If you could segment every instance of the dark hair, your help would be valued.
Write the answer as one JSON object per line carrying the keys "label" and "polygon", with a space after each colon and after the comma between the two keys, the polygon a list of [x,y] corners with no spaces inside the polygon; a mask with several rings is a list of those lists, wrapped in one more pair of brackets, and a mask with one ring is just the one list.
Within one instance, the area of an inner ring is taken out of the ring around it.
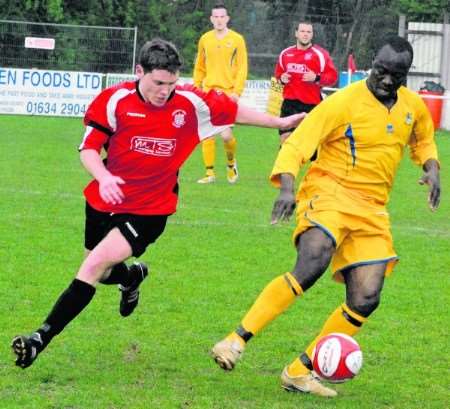
{"label": "dark hair", "polygon": [[143,67],[144,73],[147,73],[157,69],[165,70],[171,73],[175,73],[179,71],[182,66],[182,59],[175,45],[170,42],[159,38],[155,38],[150,41],[147,41],[142,47],[139,54],[139,64]]}
{"label": "dark hair", "polygon": [[392,34],[381,38],[381,39],[376,50],[377,54],[384,46],[388,45],[394,50],[398,53],[404,52],[406,51],[410,54],[411,58],[411,63],[412,63],[414,55],[413,49],[410,43],[405,39],[397,35]]}
{"label": "dark hair", "polygon": [[225,9],[227,12],[228,14],[228,11],[226,7],[223,3],[219,3],[215,4],[212,8],[212,10],[219,9]]}

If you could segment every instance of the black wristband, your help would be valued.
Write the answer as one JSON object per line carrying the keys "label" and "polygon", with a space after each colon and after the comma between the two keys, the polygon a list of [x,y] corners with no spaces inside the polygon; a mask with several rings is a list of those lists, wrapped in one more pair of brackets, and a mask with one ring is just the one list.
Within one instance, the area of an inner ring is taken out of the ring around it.
{"label": "black wristband", "polygon": [[321,78],[321,75],[320,74],[316,74],[316,77],[314,82],[319,83]]}

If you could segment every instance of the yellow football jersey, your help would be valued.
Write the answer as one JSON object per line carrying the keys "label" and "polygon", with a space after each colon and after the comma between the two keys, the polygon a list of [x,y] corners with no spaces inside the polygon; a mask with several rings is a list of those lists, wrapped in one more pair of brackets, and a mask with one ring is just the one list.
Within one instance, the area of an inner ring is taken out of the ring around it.
{"label": "yellow football jersey", "polygon": [[207,90],[214,88],[222,89],[228,93],[234,93],[240,96],[243,91],[248,72],[248,59],[246,45],[243,36],[233,30],[229,29],[226,35],[222,39],[217,38],[214,30],[207,32],[201,36],[198,45],[198,51],[193,73],[194,85],[200,88]]}
{"label": "yellow football jersey", "polygon": [[285,142],[280,150],[270,177],[273,184],[279,186],[279,174],[290,173],[296,177],[300,167],[307,162],[318,147],[318,158],[311,165],[305,177],[313,178],[318,175],[326,173],[344,187],[350,189],[379,204],[387,203],[395,174],[406,144],[410,149],[410,155],[415,164],[422,165],[429,159],[437,159],[437,151],[434,139],[434,126],[429,112],[420,96],[405,87],[399,88],[397,103],[389,110],[368,90],[365,79],[350,85],[328,97],[312,110]]}

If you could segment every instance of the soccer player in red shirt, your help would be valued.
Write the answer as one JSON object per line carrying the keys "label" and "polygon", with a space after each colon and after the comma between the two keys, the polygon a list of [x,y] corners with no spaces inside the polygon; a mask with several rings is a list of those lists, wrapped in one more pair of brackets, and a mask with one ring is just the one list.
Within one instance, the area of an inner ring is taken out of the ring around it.
{"label": "soccer player in red shirt", "polygon": [[[295,32],[296,40],[296,45],[286,48],[280,54],[275,69],[275,77],[284,85],[283,94],[283,101],[281,109],[281,117],[285,117],[300,112],[309,112],[322,101],[321,92],[322,86],[330,86],[334,85],[337,79],[337,71],[329,54],[326,50],[319,46],[312,43],[313,33],[313,25],[309,22],[300,22]],[[291,134],[294,129],[293,127],[280,129],[279,131],[281,144]]]}
{"label": "soccer player in red shirt", "polygon": [[[16,365],[25,368],[31,365],[40,353],[92,300],[98,283],[119,285],[121,291],[120,314],[125,317],[131,314],[138,304],[139,286],[148,274],[147,265],[137,262],[128,267],[124,262],[132,256],[138,257],[163,233],[168,217],[176,211],[178,187],[178,171],[197,145],[205,139],[220,133],[236,122],[274,128],[296,126],[305,114],[294,115],[287,118],[277,118],[239,105],[223,93],[214,90],[205,93],[190,85],[176,86],[182,62],[175,45],[160,39],[155,39],[144,44],[140,52],[139,63],[136,68],[137,81],[122,83],[105,90],[94,99],[85,116],[86,131],[80,147],[81,162],[94,178],[84,190],[86,201],[85,243],[86,255],[74,280],[61,295],[40,328],[28,336],[20,335],[13,338],[12,347],[16,357]],[[106,150],[106,159],[102,160],[101,151]]]}

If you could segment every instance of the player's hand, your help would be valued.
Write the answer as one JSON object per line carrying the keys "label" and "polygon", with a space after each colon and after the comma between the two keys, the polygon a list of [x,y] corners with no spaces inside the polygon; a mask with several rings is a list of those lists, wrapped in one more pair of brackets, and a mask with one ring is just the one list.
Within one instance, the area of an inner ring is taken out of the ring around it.
{"label": "player's hand", "polygon": [[280,77],[280,81],[284,84],[286,84],[290,82],[291,74],[287,73],[289,72],[284,72]]}
{"label": "player's hand", "polygon": [[438,207],[440,202],[440,181],[439,172],[437,172],[433,169],[429,169],[431,170],[426,171],[423,176],[419,179],[418,183],[422,185],[428,185],[429,187],[428,203],[431,211],[435,211]]}
{"label": "player's hand", "polygon": [[280,181],[281,186],[279,195],[277,199],[274,204],[272,212],[271,220],[271,224],[275,224],[282,220],[289,220],[293,213],[295,209],[296,204],[294,192],[294,185],[295,179],[293,175],[288,173],[283,173],[279,175]]}
{"label": "player's hand", "polygon": [[279,128],[282,129],[289,129],[296,128],[302,120],[306,117],[307,113],[303,112],[301,113],[296,114],[286,117],[280,118],[280,124]]}
{"label": "player's hand", "polygon": [[122,203],[125,196],[122,190],[119,185],[124,184],[124,180],[120,177],[109,174],[101,179],[99,182],[99,192],[101,197],[106,203],[115,205]]}
{"label": "player's hand", "polygon": [[302,81],[307,82],[313,82],[315,81],[317,76],[316,75],[313,71],[309,71],[305,73],[304,72],[302,79]]}
{"label": "player's hand", "polygon": [[289,220],[293,213],[295,209],[296,204],[295,200],[295,196],[293,192],[280,191],[280,193],[277,199],[274,204],[271,217],[271,224],[276,224],[280,221]]}

